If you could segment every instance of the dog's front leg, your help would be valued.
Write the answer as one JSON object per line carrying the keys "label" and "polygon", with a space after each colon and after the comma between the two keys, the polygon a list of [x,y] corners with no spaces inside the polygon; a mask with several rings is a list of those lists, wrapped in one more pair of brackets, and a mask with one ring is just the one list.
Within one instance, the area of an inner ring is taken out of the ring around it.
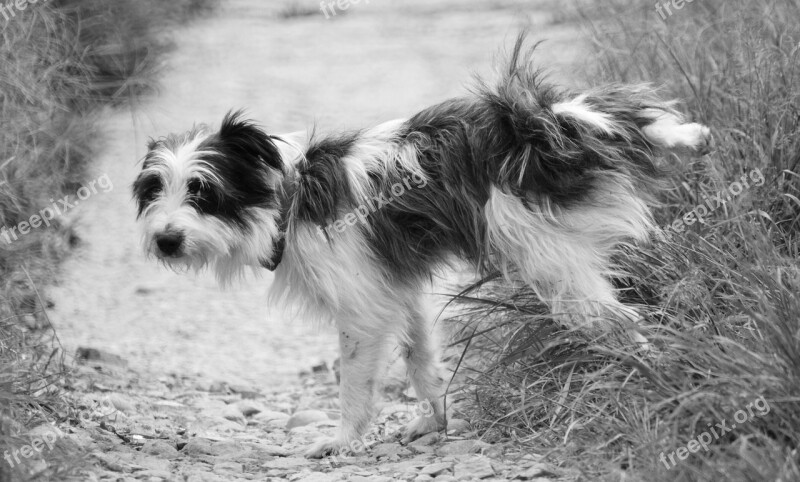
{"label": "dog's front leg", "polygon": [[[340,354],[340,398],[342,417],[338,437],[319,439],[306,453],[307,457],[318,458],[348,450],[357,453],[364,450],[360,438],[369,426],[373,416],[373,400],[376,374],[380,368],[385,352],[386,331],[378,327],[371,327],[364,323],[340,324],[339,334]],[[372,333],[365,333],[368,329]]]}

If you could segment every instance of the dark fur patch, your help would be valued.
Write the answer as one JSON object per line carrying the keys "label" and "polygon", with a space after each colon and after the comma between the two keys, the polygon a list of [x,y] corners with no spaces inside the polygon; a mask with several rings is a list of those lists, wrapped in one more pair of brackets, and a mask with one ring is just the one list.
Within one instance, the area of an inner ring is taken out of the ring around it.
{"label": "dark fur patch", "polygon": [[241,113],[228,113],[223,121],[219,132],[205,140],[198,149],[202,151],[207,150],[213,152],[202,159],[207,161],[222,184],[217,185],[205,179],[197,179],[195,192],[191,192],[192,183],[186,188],[190,190],[190,200],[195,203],[200,212],[231,222],[242,227],[246,226],[246,210],[253,207],[268,208],[278,208],[277,192],[266,183],[269,178],[284,170],[279,151],[270,136],[252,123],[240,119]]}
{"label": "dark fur patch", "polygon": [[532,68],[532,57],[535,47],[524,52],[525,34],[518,38],[504,77],[495,88],[482,83],[478,89],[478,97],[489,116],[485,120],[489,122],[479,127],[481,139],[488,135],[486,144],[493,159],[489,167],[492,180],[508,191],[527,201],[536,201],[540,195],[559,207],[570,208],[587,200],[598,185],[599,179],[611,172],[619,172],[636,180],[647,181],[660,175],[654,163],[653,146],[644,136],[634,117],[648,106],[628,88],[610,96],[590,98],[587,103],[599,112],[610,114],[623,133],[612,136],[597,131],[567,116],[555,115],[552,110],[554,104],[574,98],[578,94],[561,92],[545,82],[541,74]]}
{"label": "dark fur patch", "polygon": [[153,174],[142,174],[134,181],[132,188],[134,197],[137,203],[137,220],[141,217],[144,211],[159,195],[163,189],[163,182],[160,176]]}
{"label": "dark fur patch", "polygon": [[489,179],[482,157],[481,139],[476,137],[475,122],[481,114],[474,104],[465,99],[455,99],[425,110],[408,121],[399,142],[412,144],[419,154],[418,161],[427,183],[424,187],[419,183],[410,182],[411,189],[404,189],[403,195],[391,196],[392,187],[404,184],[414,173],[399,169],[391,176],[373,181],[373,192],[394,197],[389,204],[371,214],[369,220],[375,229],[365,233],[377,258],[387,266],[387,275],[401,282],[413,282],[428,275],[431,269],[452,253],[480,265],[485,257],[483,241],[486,229],[483,213],[489,190]]}
{"label": "dark fur patch", "polygon": [[297,177],[291,187],[293,203],[290,214],[294,219],[311,222],[324,226],[335,219],[339,208],[353,202],[352,190],[347,175],[346,169],[342,162],[342,158],[348,155],[358,136],[359,132],[352,132],[333,137],[312,140],[303,160],[298,165]]}
{"label": "dark fur patch", "polygon": [[524,52],[525,33],[518,38],[504,77],[496,87],[479,86],[477,94],[502,128],[496,134],[496,150],[502,152],[503,160],[491,177],[500,185],[522,198],[530,200],[531,196],[542,195],[555,206],[569,208],[586,201],[605,175],[620,174],[650,189],[664,174],[655,163],[655,147],[644,135],[642,128],[651,123],[651,118],[643,117],[643,113],[650,109],[664,111],[665,104],[652,89],[633,86],[611,86],[591,92],[584,101],[591,109],[612,117],[616,132],[612,135],[597,130],[567,115],[554,114],[553,104],[574,99],[580,94],[560,92],[531,67],[535,47]]}

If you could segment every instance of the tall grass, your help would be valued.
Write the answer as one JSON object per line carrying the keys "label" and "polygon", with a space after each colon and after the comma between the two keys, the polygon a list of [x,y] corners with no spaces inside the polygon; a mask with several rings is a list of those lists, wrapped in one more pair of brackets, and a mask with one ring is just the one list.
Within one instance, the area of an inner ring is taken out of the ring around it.
{"label": "tall grass", "polygon": [[[63,195],[76,192],[94,151],[99,107],[130,102],[154,87],[160,56],[170,48],[170,40],[162,33],[166,28],[212,8],[213,0],[184,0],[165,2],[150,0],[101,1],[97,0],[53,0],[30,5],[7,21],[0,17],[0,174],[0,226],[13,227]],[[47,414],[60,410],[56,392],[63,380],[62,353],[44,315],[46,295],[36,289],[56,277],[58,262],[77,239],[57,218],[51,228],[34,230],[10,243],[0,236],[0,452],[29,443],[19,436],[30,426],[44,422]],[[0,480],[34,477],[59,480],[70,467],[55,453],[49,455],[46,467],[18,466],[13,471],[5,461],[0,459]]]}
{"label": "tall grass", "polygon": [[[647,313],[646,331],[655,348],[645,356],[613,339],[589,340],[576,333],[565,333],[546,318],[537,300],[527,291],[512,291],[491,281],[477,284],[461,298],[468,312],[460,319],[471,345],[467,359],[490,360],[470,375],[478,387],[466,394],[472,398],[473,417],[494,440],[514,439],[564,467],[581,472],[587,480],[637,480],[660,481],[699,480],[800,480],[800,295],[800,46],[800,3],[796,0],[706,0],[687,3],[664,22],[650,0],[617,0],[580,9],[593,37],[598,64],[588,73],[593,82],[646,81],[663,85],[664,95],[683,99],[695,119],[711,126],[717,139],[717,152],[701,160],[665,159],[674,168],[655,214],[659,224],[665,228],[757,168],[764,176],[764,185],[750,187],[682,232],[667,232],[647,246],[625,247],[616,260],[631,276],[616,281],[624,299]],[[680,461],[677,451],[724,419],[730,428],[738,411],[756,402],[769,406],[717,440]]]}

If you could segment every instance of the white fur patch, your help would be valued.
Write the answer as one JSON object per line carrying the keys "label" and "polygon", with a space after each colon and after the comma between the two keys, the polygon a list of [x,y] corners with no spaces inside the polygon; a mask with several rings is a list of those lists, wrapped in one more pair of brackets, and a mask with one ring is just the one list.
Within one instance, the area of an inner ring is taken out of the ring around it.
{"label": "white fur patch", "polygon": [[600,112],[593,110],[591,106],[585,103],[587,95],[581,95],[569,101],[560,103],[553,104],[552,109],[553,113],[560,116],[567,116],[603,132],[609,135],[612,135],[619,132],[620,130],[610,114]]}
{"label": "white fur patch", "polygon": [[275,144],[280,153],[283,164],[290,169],[295,167],[301,160],[305,158],[305,153],[308,147],[307,131],[298,131],[290,133],[275,135]]}
{"label": "white fur patch", "polygon": [[627,238],[644,239],[653,227],[645,202],[633,195],[633,188],[626,179],[609,177],[598,190],[600,194],[585,205],[568,210],[543,209],[539,212],[526,208],[519,198],[493,187],[486,206],[487,236],[495,257],[493,261],[509,279],[515,267],[525,283],[532,287],[539,297],[550,305],[554,314],[569,314],[572,322],[594,322],[610,316],[627,321],[630,311],[617,301],[612,286],[607,277],[610,273],[610,257],[615,246]]}

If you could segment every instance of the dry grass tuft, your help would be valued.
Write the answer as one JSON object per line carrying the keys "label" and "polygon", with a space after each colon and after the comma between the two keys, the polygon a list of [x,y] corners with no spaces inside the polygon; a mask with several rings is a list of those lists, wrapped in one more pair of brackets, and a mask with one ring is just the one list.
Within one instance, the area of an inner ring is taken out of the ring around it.
{"label": "dry grass tuft", "polygon": [[[160,56],[170,48],[169,38],[162,34],[166,27],[211,9],[214,0],[183,0],[166,3],[149,0],[108,2],[97,0],[52,0],[46,3],[30,4],[10,20],[0,19],[0,108],[0,227],[13,227],[66,193],[72,193],[82,182],[95,145],[97,112],[102,105],[127,103],[153,87]],[[49,229],[37,229],[10,243],[0,236],[0,452],[22,446],[21,434],[64,408],[56,393],[63,380],[63,354],[44,314],[46,300],[35,289],[55,277],[58,262],[76,240],[73,233],[56,221]],[[0,480],[30,478],[59,481],[70,470],[68,461],[76,459],[74,454],[51,454],[46,467],[11,467],[0,459]]]}

